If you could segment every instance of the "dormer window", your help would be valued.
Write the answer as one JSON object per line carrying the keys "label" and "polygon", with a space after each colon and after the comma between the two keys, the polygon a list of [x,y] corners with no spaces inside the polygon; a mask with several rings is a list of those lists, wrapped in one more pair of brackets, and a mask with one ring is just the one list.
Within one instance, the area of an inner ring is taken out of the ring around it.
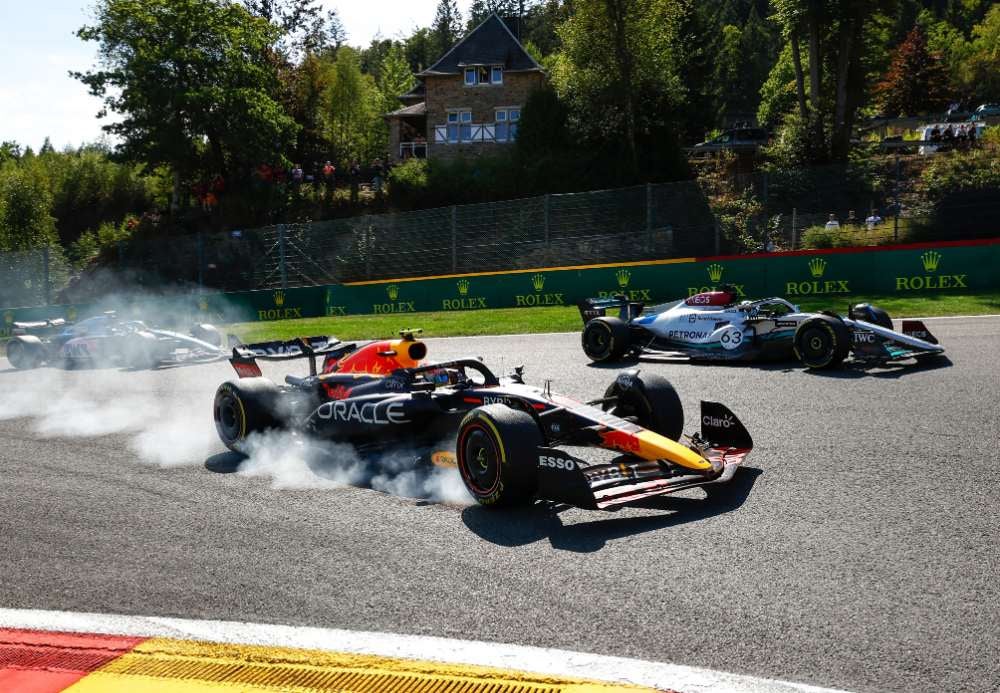
{"label": "dormer window", "polygon": [[475,67],[466,67],[464,73],[464,80],[465,86],[474,86],[503,85],[503,70],[502,66],[477,66]]}

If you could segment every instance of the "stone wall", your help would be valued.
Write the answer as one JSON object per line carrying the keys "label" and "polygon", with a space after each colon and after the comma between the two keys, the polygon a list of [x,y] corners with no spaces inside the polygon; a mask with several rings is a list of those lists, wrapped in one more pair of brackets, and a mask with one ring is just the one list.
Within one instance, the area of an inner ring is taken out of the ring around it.
{"label": "stone wall", "polygon": [[473,124],[491,123],[495,122],[495,109],[506,107],[523,107],[531,91],[543,85],[545,78],[541,72],[525,73],[504,73],[504,85],[486,85],[471,87],[464,86],[463,75],[435,76],[426,76],[428,145],[428,158],[452,158],[474,156],[493,151],[507,145],[492,143],[447,144],[437,142],[434,138],[434,126],[447,124],[447,111],[459,109],[472,111]]}

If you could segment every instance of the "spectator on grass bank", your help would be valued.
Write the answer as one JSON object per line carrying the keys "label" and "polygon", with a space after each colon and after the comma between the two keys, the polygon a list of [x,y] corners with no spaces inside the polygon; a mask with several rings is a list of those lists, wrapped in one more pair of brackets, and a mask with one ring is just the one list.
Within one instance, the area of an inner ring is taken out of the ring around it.
{"label": "spectator on grass bank", "polygon": [[300,164],[295,163],[291,171],[291,178],[293,185],[298,186],[303,182],[304,178],[304,172]]}
{"label": "spectator on grass bank", "polygon": [[855,229],[860,228],[861,224],[860,219],[856,217],[854,210],[849,210],[848,216],[845,221],[845,225]]}
{"label": "spectator on grass bank", "polygon": [[840,231],[840,224],[835,214],[830,212],[829,218],[825,225],[825,229],[828,231]]}
{"label": "spectator on grass bank", "polygon": [[332,164],[330,160],[327,160],[322,168],[323,180],[327,189],[332,190],[335,186],[336,167]]}
{"label": "spectator on grass bank", "polygon": [[351,163],[349,170],[350,188],[350,198],[352,204],[357,204],[359,197],[359,187],[361,172],[359,163],[356,160]]}
{"label": "spectator on grass bank", "polygon": [[883,220],[873,208],[868,216],[865,221],[866,227],[868,231],[873,231],[875,227],[882,223]]}

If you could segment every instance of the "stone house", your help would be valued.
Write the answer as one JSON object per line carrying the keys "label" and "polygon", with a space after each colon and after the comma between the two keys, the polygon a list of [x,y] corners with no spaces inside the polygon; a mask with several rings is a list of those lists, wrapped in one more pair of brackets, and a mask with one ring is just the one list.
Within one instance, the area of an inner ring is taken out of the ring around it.
{"label": "stone house", "polygon": [[406,106],[384,116],[390,129],[390,157],[396,162],[412,157],[445,158],[476,156],[510,144],[516,139],[521,109],[531,91],[542,86],[546,78],[543,69],[527,52],[503,20],[494,13],[460,41],[431,67],[415,75],[419,84],[399,98]]}

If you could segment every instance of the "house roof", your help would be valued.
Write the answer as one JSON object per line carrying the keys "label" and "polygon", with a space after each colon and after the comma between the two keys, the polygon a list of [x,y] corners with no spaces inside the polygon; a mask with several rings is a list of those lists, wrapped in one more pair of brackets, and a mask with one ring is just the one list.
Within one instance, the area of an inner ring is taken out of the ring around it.
{"label": "house roof", "polygon": [[389,118],[394,117],[421,116],[427,115],[426,102],[420,102],[420,103],[401,108],[386,114],[383,117]]}
{"label": "house roof", "polygon": [[405,103],[423,101],[426,97],[426,90],[424,82],[422,80],[418,80],[417,84],[408,92],[399,96],[399,100]]}
{"label": "house roof", "polygon": [[502,65],[506,71],[542,71],[542,67],[532,58],[499,16],[493,13],[482,23],[462,39],[448,52],[433,65],[417,76],[461,74],[465,67],[480,65]]}

